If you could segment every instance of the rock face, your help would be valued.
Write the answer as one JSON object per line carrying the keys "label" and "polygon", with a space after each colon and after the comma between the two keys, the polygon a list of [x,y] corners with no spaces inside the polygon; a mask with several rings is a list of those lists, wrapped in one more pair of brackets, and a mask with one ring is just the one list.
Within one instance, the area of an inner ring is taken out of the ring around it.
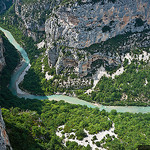
{"label": "rock face", "polygon": [[46,10],[50,9],[50,2],[49,4],[47,0],[46,0],[42,2],[39,1],[38,3],[28,3],[26,4],[24,3],[20,0],[16,0],[15,7],[15,11],[16,13],[24,22],[26,29],[31,30],[44,31],[45,27],[44,29],[44,25],[45,21],[44,18],[46,14],[44,13],[43,15],[43,12],[48,11]]}
{"label": "rock face", "polygon": [[[0,150],[12,150],[12,148],[9,141],[5,128],[5,124],[2,117],[1,108],[0,111]],[[0,37],[0,72],[1,72],[3,68],[6,64],[5,63],[5,59],[3,54],[4,52],[4,47],[1,35]]]}
{"label": "rock face", "polygon": [[6,134],[5,124],[3,120],[3,118],[1,112],[1,108],[0,110],[0,150],[12,150],[12,147],[11,147],[7,133]]}
{"label": "rock face", "polygon": [[50,50],[48,52],[48,57],[49,55],[48,59],[49,65],[51,67],[55,66],[56,63],[59,55],[60,49],[58,47],[54,46],[50,47]]}
{"label": "rock face", "polygon": [[[76,67],[75,63],[78,67],[77,66],[78,73],[86,75],[91,66],[92,61],[89,60],[96,55],[85,57],[88,59],[74,59],[74,56],[77,57],[76,53],[82,49],[86,52],[85,48],[88,48],[92,45],[98,43],[102,43],[107,40],[118,35],[122,34],[122,35],[129,32],[134,33],[139,32],[143,32],[143,30],[150,29],[150,13],[149,9],[150,5],[150,0],[85,0],[73,0],[72,2],[68,1],[66,3],[62,0],[50,1],[49,0],[39,1],[36,0],[28,3],[20,0],[16,0],[15,5],[15,11],[18,16],[22,19],[25,25],[27,35],[32,37],[36,41],[39,35],[45,33],[46,38],[45,43],[48,53],[48,62],[50,67],[56,66],[56,72],[58,73],[64,68],[68,66],[72,66]],[[110,56],[105,54],[105,47],[100,47],[98,50],[94,48],[93,53],[98,53],[103,54],[97,58],[107,57],[106,58],[110,65],[112,60],[116,62],[119,60],[114,57],[112,57],[108,60]],[[65,58],[65,55],[62,55],[62,45],[70,49],[76,49],[69,58]],[[116,49],[124,53],[127,47],[125,46]],[[128,48],[132,47],[136,43],[132,43]],[[114,55],[112,51],[110,55]],[[107,45],[106,48],[109,49]]]}
{"label": "rock face", "polygon": [[53,41],[57,41],[58,39],[62,39],[66,46],[77,48],[81,48],[88,47],[95,43],[100,43],[101,41],[105,41],[109,38],[116,36],[116,35],[125,33],[130,31],[133,32],[139,32],[145,29],[149,28],[150,22],[150,13],[149,9],[150,5],[150,0],[124,0],[113,2],[105,0],[102,2],[95,3],[91,1],[80,4],[76,3],[72,5],[59,7],[57,11],[53,11],[54,15],[46,20],[45,26],[45,30],[48,44],[48,47]]}
{"label": "rock face", "polygon": [[3,41],[2,40],[1,35],[0,38],[0,73],[5,65],[5,59],[3,55],[4,51]]}
{"label": "rock face", "polygon": [[[47,45],[48,48],[50,52],[49,59],[50,64],[56,65],[56,70],[60,70],[58,68],[63,68],[67,67],[63,65],[60,62],[59,55],[55,55],[51,60],[52,53],[52,49],[48,47],[50,47],[54,42],[57,46],[60,45],[64,45],[71,48],[82,49],[90,46],[96,43],[100,43],[107,40],[120,34],[124,34],[128,32],[132,32],[133,33],[137,32],[141,32],[146,29],[150,29],[150,13],[149,9],[150,5],[150,0],[129,0],[113,1],[109,0],[109,1],[105,0],[101,2],[94,3],[94,1],[88,0],[80,3],[68,4],[69,5],[60,6],[57,10],[53,10],[52,15],[49,19],[46,20],[45,25],[45,29]],[[91,58],[95,57],[94,55],[89,58],[88,56],[88,60],[85,60],[78,62],[78,68],[79,74],[86,75],[91,66],[90,66],[93,61],[91,61]],[[98,59],[101,59],[101,57],[106,57],[108,62],[112,61],[117,61],[113,57],[108,60],[108,56],[103,56],[103,54],[98,56]],[[102,49],[99,49],[100,55]],[[59,53],[58,48],[56,53]],[[55,63],[57,59],[59,62]],[[113,63],[108,63],[111,64]]]}
{"label": "rock face", "polygon": [[54,6],[59,4],[59,1],[55,0],[57,1],[51,0],[53,1],[46,0],[40,1],[31,1],[27,2],[20,0],[16,0],[15,5],[15,12],[18,16],[23,22],[24,26],[26,29],[26,35],[33,38],[35,42],[38,38],[39,38],[43,36],[43,32],[45,32],[45,23],[46,19],[50,14],[51,16],[51,12]]}
{"label": "rock face", "polygon": [[50,0],[38,1],[36,0],[27,2],[20,0],[15,0],[15,12],[23,21],[27,30],[27,34],[36,38],[34,34],[41,31],[46,33],[47,46],[51,45],[52,42],[56,41],[61,39],[65,45],[70,47],[79,48],[89,47],[90,45],[104,41],[119,34],[122,34],[131,31],[131,32],[142,31],[145,29],[149,28],[150,22],[150,13],[149,9],[150,5],[150,0],[102,0],[98,2],[94,0],[81,0],[77,2],[75,0],[71,3],[69,0],[67,4],[63,4],[64,0],[48,1]]}

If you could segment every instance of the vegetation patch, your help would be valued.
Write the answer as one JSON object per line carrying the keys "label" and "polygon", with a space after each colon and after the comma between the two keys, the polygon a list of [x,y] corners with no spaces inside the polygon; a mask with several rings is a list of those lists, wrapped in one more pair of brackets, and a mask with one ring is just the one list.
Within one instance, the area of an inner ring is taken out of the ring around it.
{"label": "vegetation patch", "polygon": [[[6,126],[7,132],[9,136],[12,147],[17,150],[24,149],[36,149],[45,150],[64,149],[78,150],[76,149],[85,150],[90,150],[91,148],[89,145],[86,147],[79,145],[75,142],[67,142],[66,145],[68,147],[64,147],[62,143],[62,139],[56,136],[56,131],[59,126],[65,124],[66,128],[65,129],[66,132],[71,132],[73,128],[79,133],[79,137],[82,137],[84,133],[80,129],[86,128],[86,130],[90,131],[90,134],[94,134],[100,131],[105,130],[109,130],[112,125],[112,120],[115,124],[115,133],[119,136],[116,138],[108,135],[101,141],[96,143],[97,146],[102,146],[106,148],[118,150],[123,149],[136,149],[138,145],[142,144],[147,145],[150,143],[149,129],[150,119],[150,113],[145,114],[139,113],[140,114],[124,113],[117,113],[114,109],[109,113],[104,110],[101,111],[97,108],[93,109],[86,106],[75,105],[66,103],[62,101],[59,102],[46,100],[42,101],[37,100],[21,99],[13,96],[7,88],[7,84],[10,80],[10,75],[18,63],[19,61],[19,56],[16,50],[8,41],[5,37],[3,37],[5,48],[5,54],[7,66],[5,66],[9,68],[4,68],[2,73],[3,77],[0,83],[1,87],[0,94],[0,104],[3,108],[2,109],[3,116]],[[129,83],[134,83],[134,78],[137,80],[136,85],[139,89],[138,93],[140,94],[139,90],[140,91],[143,85],[139,86],[144,81],[145,77],[147,77],[148,83],[150,81],[149,77],[145,75],[150,74],[148,65],[143,63],[143,67],[138,65],[138,63],[134,62],[130,65],[126,65],[127,73],[118,78],[119,85],[124,84],[123,80],[128,80]],[[142,93],[147,92],[147,96],[149,92],[149,83],[148,88],[143,89]],[[116,88],[117,86],[116,78],[114,81],[108,81],[109,85],[111,86],[111,82],[115,82]],[[134,70],[138,67],[139,73]],[[15,63],[9,63],[12,59]],[[92,140],[96,140],[95,136]],[[97,88],[100,88],[99,84]],[[11,52],[9,51],[11,47]]]}
{"label": "vegetation patch", "polygon": [[104,32],[110,32],[111,30],[111,28],[107,25],[102,28],[102,32],[106,33]]}
{"label": "vegetation patch", "polygon": [[136,18],[135,21],[135,27],[139,27],[144,25],[144,21],[140,18]]}
{"label": "vegetation patch", "polygon": [[[96,86],[95,90],[92,92],[90,96],[80,92],[80,94],[78,96],[83,99],[89,101],[95,101],[99,103],[101,103],[105,105],[141,105],[145,106],[150,105],[149,101],[150,97],[148,93],[150,92],[149,90],[150,88],[150,75],[149,77],[150,72],[150,68],[149,63],[146,63],[143,61],[138,62],[137,60],[133,60],[131,64],[130,65],[126,64],[129,62],[125,60],[124,65],[125,69],[124,73],[120,75],[115,77],[115,79],[105,77],[105,76],[102,77],[99,82]],[[125,97],[122,95],[126,95],[126,98],[122,98]],[[144,80],[147,80],[147,84],[145,84],[146,81]]]}

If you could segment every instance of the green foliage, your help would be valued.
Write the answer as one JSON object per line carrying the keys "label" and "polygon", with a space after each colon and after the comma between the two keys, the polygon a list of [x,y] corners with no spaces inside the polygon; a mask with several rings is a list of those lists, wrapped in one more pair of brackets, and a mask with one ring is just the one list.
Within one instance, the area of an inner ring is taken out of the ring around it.
{"label": "green foliage", "polygon": [[97,86],[99,90],[99,91],[94,100],[98,102],[105,102],[107,103],[113,101],[111,102],[115,101],[120,100],[121,96],[120,89],[119,89],[115,86],[114,81],[110,78],[104,77],[103,76],[101,80],[97,85]]}
{"label": "green foliage", "polygon": [[[150,143],[149,130],[150,118],[150,114],[145,114],[117,113],[114,109],[108,114],[105,110],[101,111],[97,108],[93,109],[85,106],[75,105],[69,104],[62,101],[58,102],[45,100],[46,101],[30,100],[20,99],[12,95],[8,90],[6,86],[10,80],[10,75],[5,76],[6,73],[11,74],[13,70],[17,64],[19,60],[18,54],[13,46],[9,43],[5,37],[3,37],[5,48],[5,54],[7,66],[10,69],[3,70],[2,74],[4,77],[1,83],[0,105],[10,109],[3,108],[2,110],[3,116],[6,126],[12,147],[16,150],[33,149],[45,150],[47,149],[52,150],[56,149],[85,150],[90,150],[91,149],[89,145],[87,147],[79,146],[74,142],[67,142],[67,148],[64,147],[60,138],[55,135],[57,127],[61,125],[65,125],[66,132],[71,132],[74,128],[79,140],[86,136],[82,129],[88,130],[90,134],[94,134],[100,131],[105,130],[109,130],[112,125],[112,121],[115,123],[115,132],[118,136],[118,139],[107,136],[107,139],[105,139],[101,142],[96,142],[97,147],[98,146],[105,141],[104,147],[108,147],[112,150],[136,149],[138,145],[142,144],[146,145]],[[126,73],[129,73],[130,76],[133,71],[135,75],[133,75],[129,78],[128,74],[119,77],[119,85],[128,79],[128,82],[132,83],[136,75],[137,82],[141,82],[140,80],[144,81],[145,77],[147,77],[148,82],[150,81],[149,76],[149,66],[144,67],[140,66],[134,62],[130,66],[126,66],[127,70]],[[136,74],[135,68],[138,67],[140,71]],[[10,58],[15,62],[9,64]],[[108,79],[108,83],[111,85],[112,80]],[[77,93],[79,94],[83,94],[82,90]],[[108,120],[108,117],[112,119],[113,121]],[[147,91],[144,89],[145,93]],[[10,108],[12,106],[15,108]],[[149,87],[146,88],[149,90]],[[93,97],[95,96],[93,93]]]}
{"label": "green foliage", "polygon": [[97,140],[97,137],[95,136],[94,135],[92,140],[94,141]]}
{"label": "green foliage", "polygon": [[100,132],[100,131],[109,129],[111,126],[111,121],[108,120],[107,117],[104,117],[102,116],[100,111],[96,109],[91,110],[86,107],[84,107],[84,110],[80,109],[82,108],[78,106],[78,107],[73,109],[68,112],[68,115],[71,114],[70,118],[65,125],[64,132],[68,133],[73,132],[73,129],[77,131],[76,134],[79,139],[81,139],[86,136],[86,135],[83,130],[84,128],[89,131],[90,134],[92,134]]}
{"label": "green foliage", "polygon": [[[62,101],[58,102],[45,100],[41,109],[41,113],[37,113],[36,111],[30,111],[28,110],[24,111],[18,108],[2,109],[4,120],[6,124],[6,128],[9,132],[8,133],[12,147],[16,150],[23,149],[43,149],[43,150],[47,149],[47,148],[52,150],[55,149],[64,149],[66,148],[62,146],[61,141],[57,136],[56,138],[56,131],[58,126],[65,124],[65,128],[67,128],[63,131],[67,132],[71,129],[75,129],[77,138],[80,140],[87,136],[83,130],[84,128],[90,131],[91,134],[96,133],[102,130],[108,130],[111,126],[112,122],[108,120],[107,116],[103,116],[100,111],[96,109],[92,109],[85,106],[75,105],[69,104]],[[79,146],[75,143],[72,143],[69,142],[66,144],[68,148],[73,144],[73,147],[79,149],[86,148],[82,146],[77,147]]]}
{"label": "green foliage", "polygon": [[96,146],[100,147],[101,146],[100,142],[97,141],[96,144]]}
{"label": "green foliage", "polygon": [[[84,48],[84,50],[90,52],[92,54],[93,54],[100,51],[101,52],[108,53],[106,52],[115,53],[117,51],[119,53],[121,53],[121,51],[119,52],[116,50],[120,47],[119,46],[125,45],[124,44],[128,39],[129,37],[132,33],[129,32],[121,35],[118,35],[103,42],[99,43],[92,44],[91,46]],[[143,34],[144,36],[144,33]]]}
{"label": "green foliage", "polygon": [[109,26],[105,25],[102,29],[102,32],[110,32],[111,28]]}
{"label": "green foliage", "polygon": [[125,58],[123,66],[124,67],[128,65],[128,59]]}
{"label": "green foliage", "polygon": [[76,133],[77,139],[79,140],[83,140],[87,135],[84,131],[83,129],[79,129]]}
{"label": "green foliage", "polygon": [[144,21],[140,18],[136,18],[135,21],[135,27],[139,27],[144,25]]}
{"label": "green foliage", "polygon": [[123,149],[121,150],[128,149],[137,149],[138,145],[148,145],[150,142],[149,126],[150,122],[150,115],[149,113],[145,114],[140,114],[142,113],[136,114],[128,113],[125,113],[121,114],[117,114],[113,120],[115,124],[115,132],[118,136],[118,139],[115,138],[112,142],[112,140],[108,141],[107,142],[105,146],[107,147],[108,145],[109,149],[113,150],[114,148],[118,150]]}
{"label": "green foliage", "polygon": [[77,52],[77,55],[79,59],[80,60],[85,58],[85,55],[79,52]]}
{"label": "green foliage", "polygon": [[73,73],[69,76],[73,79],[78,78],[77,74]]}
{"label": "green foliage", "polygon": [[[37,58],[35,62],[33,62],[31,67],[28,72],[25,76],[23,81],[20,85],[20,88],[26,90],[31,93],[33,94],[44,95],[50,95],[54,94],[55,91],[57,91],[57,86],[54,86],[53,82],[56,78],[60,78],[60,77],[56,75],[56,73],[55,68],[50,68],[48,64],[48,57],[46,57],[42,55],[39,55],[41,56]],[[53,77],[52,79],[48,80],[45,79],[45,73],[48,72],[48,74],[52,75]],[[42,63],[44,66],[44,70],[42,73]],[[43,62],[41,62],[41,59],[43,59]]]}
{"label": "green foliage", "polygon": [[[68,68],[70,69],[70,73],[68,70],[65,72],[61,72],[61,75],[56,75],[56,70],[54,67],[50,68],[48,64],[48,57],[43,55],[41,55],[34,61],[36,62],[33,62],[31,67],[27,74],[25,75],[24,80],[20,85],[20,88],[24,90],[27,90],[29,93],[41,95],[51,95],[57,92],[61,92],[61,93],[70,91],[68,92],[70,93],[74,90],[78,90],[81,85],[78,86],[76,85],[71,86],[71,84],[69,87],[65,87],[65,84],[63,88],[59,86],[59,82],[63,83],[63,81],[67,81],[69,77],[72,79],[77,79],[78,77],[78,75],[74,73],[71,72],[73,72],[73,68]],[[49,76],[50,74],[52,77],[52,78],[48,80],[44,77],[47,71]],[[85,90],[89,89],[91,85],[85,85],[81,88],[84,90]],[[42,65],[44,65],[44,69],[42,73]],[[56,81],[57,78],[60,81]],[[43,62],[40,61],[43,59]]]}
{"label": "green foliage", "polygon": [[71,55],[71,51],[66,51],[64,54],[65,57],[67,57]]}
{"label": "green foliage", "polygon": [[[32,100],[26,99],[26,100],[23,98],[19,98],[15,96],[9,91],[8,86],[9,83],[11,78],[11,73],[12,75],[13,71],[16,67],[20,61],[19,54],[15,48],[8,40],[1,31],[0,34],[2,37],[5,50],[4,53],[5,60],[6,64],[1,73],[0,74],[0,106],[3,107],[7,108],[14,107],[18,107],[22,109],[26,109],[35,110],[39,112],[41,111],[42,102],[37,100]],[[32,107],[31,105],[32,103]]]}
{"label": "green foliage", "polygon": [[5,50],[4,53],[5,60],[6,62],[6,66],[4,68],[2,74],[1,72],[1,76],[0,80],[1,84],[2,87],[0,87],[0,89],[3,88],[3,86],[6,86],[9,82],[8,78],[9,80],[11,75],[11,74],[20,61],[19,54],[16,50],[14,46],[11,44],[9,42],[2,32],[0,30],[0,36],[2,36],[2,38]]}
{"label": "green foliage", "polygon": [[68,150],[91,150],[91,147],[89,145],[86,147],[79,145],[75,142],[73,142],[67,141],[66,144]]}
{"label": "green foliage", "polygon": [[117,111],[113,109],[114,110],[111,110],[110,114],[115,115],[117,115]]}
{"label": "green foliage", "polygon": [[10,141],[12,145],[13,149],[20,150],[28,149],[30,150],[35,149],[39,149],[43,150],[47,147],[52,150],[53,148],[51,147],[59,147],[57,148],[61,149],[61,140],[58,138],[56,136],[54,132],[55,131],[53,131],[46,129],[43,123],[40,119],[40,115],[33,111],[15,111],[15,115],[14,112],[14,111],[16,108],[8,110],[6,109],[2,109],[3,114],[5,123],[6,123],[7,128],[9,131],[9,135]]}
{"label": "green foliage", "polygon": [[[138,62],[137,60],[133,60],[131,64],[129,66],[128,64],[128,60],[125,60],[124,65],[125,69],[124,73],[120,75],[115,77],[115,79],[105,77],[105,76],[102,77],[96,87],[94,91],[89,95],[82,93],[82,91],[77,92],[77,96],[82,99],[93,102],[95,101],[102,104],[107,105],[132,105],[145,106],[150,105],[149,101],[150,97],[148,93],[150,93],[150,83],[149,85],[150,79],[150,75],[149,77],[150,72],[150,68],[149,64],[142,61]],[[121,99],[123,95],[126,95],[126,98]],[[144,84],[147,82],[144,80],[147,80],[148,84]]]}
{"label": "green foliage", "polygon": [[101,67],[104,63],[105,62],[101,59],[99,59],[97,60],[93,62],[92,61],[91,68],[92,68],[90,72],[89,71],[87,76],[91,76],[96,73],[97,69]]}
{"label": "green foliage", "polygon": [[117,71],[121,66],[121,64],[117,65],[119,66],[111,65],[109,65],[109,64],[105,66],[105,69],[110,75]]}
{"label": "green foliage", "polygon": [[[7,11],[5,15],[0,18],[0,26],[5,29],[9,31],[10,33],[11,31],[11,33],[15,39],[26,51],[30,60],[31,65],[35,60],[36,62],[36,58],[43,52],[45,52],[46,49],[45,48],[39,49],[37,49],[36,45],[37,43],[30,37],[25,36],[23,31],[27,30],[22,27],[22,29],[18,28],[18,24],[20,25],[22,22],[15,13],[15,9],[14,7],[16,6],[12,5],[12,7]],[[5,19],[2,18],[5,17]],[[12,21],[13,19],[13,23]]]}
{"label": "green foliage", "polygon": [[[103,130],[108,130],[111,126],[112,122],[108,118],[112,118],[112,120],[115,124],[115,133],[118,135],[117,140],[115,137],[108,135],[101,141],[97,141],[96,144],[99,148],[102,143],[106,143],[102,146],[107,147],[111,150],[118,149],[116,150],[132,149],[136,149],[139,144],[147,145],[150,141],[149,127],[150,121],[150,115],[148,112],[147,114],[117,113],[114,109],[109,113],[104,113],[98,109],[89,108],[85,106],[75,105],[69,104],[62,101],[58,102],[54,101],[50,101],[46,100],[48,101],[43,101],[43,105],[41,109],[41,113],[37,113],[36,111],[24,111],[18,108],[2,109],[4,120],[6,124],[6,128],[9,132],[8,133],[12,146],[15,150],[26,149],[39,149],[43,150],[50,149],[50,150],[57,149],[77,149],[81,150],[90,149],[89,145],[86,148],[82,146],[78,146],[77,142],[66,142],[66,148],[62,145],[62,141],[57,137],[55,133],[57,129],[57,127],[61,125],[65,125],[67,133],[69,129],[71,133],[75,128],[76,135],[81,141],[86,135],[83,130],[84,129],[89,130],[91,134],[97,133]],[[96,137],[93,137],[93,140],[97,140]]]}

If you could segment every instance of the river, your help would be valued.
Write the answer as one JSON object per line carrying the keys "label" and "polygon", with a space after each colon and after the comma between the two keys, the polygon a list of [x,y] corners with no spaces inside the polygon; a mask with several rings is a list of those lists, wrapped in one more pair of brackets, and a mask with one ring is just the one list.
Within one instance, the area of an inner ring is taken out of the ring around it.
{"label": "river", "polygon": [[38,99],[40,100],[45,99],[54,100],[58,101],[63,100],[66,102],[70,103],[75,104],[85,105],[92,108],[98,107],[100,110],[104,109],[109,112],[113,109],[116,109],[118,113],[119,112],[125,112],[140,113],[138,112],[145,113],[150,112],[150,107],[146,107],[132,106],[127,106],[129,107],[123,106],[112,106],[94,105],[93,103],[87,102],[83,100],[78,99],[78,98],[66,96],[64,95],[58,95],[42,96],[32,95],[25,92],[19,93],[16,91],[20,90],[16,85],[16,83],[24,70],[29,66],[30,62],[30,61],[25,50],[19,45],[10,32],[0,27],[0,29],[5,35],[8,39],[21,54],[24,60],[20,66],[21,67],[17,67],[13,74],[12,73],[11,80],[9,86],[9,88],[13,94],[18,96],[19,97],[27,98],[32,99]]}

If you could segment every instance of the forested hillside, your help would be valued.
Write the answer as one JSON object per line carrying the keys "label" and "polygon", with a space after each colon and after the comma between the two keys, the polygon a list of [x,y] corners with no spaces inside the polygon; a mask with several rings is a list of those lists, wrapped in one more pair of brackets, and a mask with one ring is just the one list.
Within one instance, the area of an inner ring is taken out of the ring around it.
{"label": "forested hillside", "polygon": [[[63,134],[74,131],[77,135],[79,139],[83,139],[86,136],[83,129],[90,131],[90,134],[97,133],[103,130],[108,130],[112,125],[112,121],[114,122],[115,126],[115,132],[118,136],[116,139],[112,136],[108,135],[100,141],[95,143],[100,147],[104,147],[108,149],[113,150],[137,149],[138,145],[146,145],[150,143],[149,130],[150,118],[150,114],[140,114],[122,113],[118,113],[115,111],[111,111],[109,114],[105,111],[100,111],[97,109],[88,108],[85,106],[74,105],[66,103],[62,101],[58,102],[52,101],[42,101],[42,106],[38,104],[37,107],[41,111],[31,111],[29,106],[27,110],[25,109],[21,109],[17,107],[8,109],[3,108],[2,110],[8,133],[12,146],[15,150],[38,149],[47,150],[45,149],[54,150],[62,149],[77,150],[91,150],[90,146],[84,147],[79,145],[75,142],[68,142],[66,147],[64,147],[63,142],[63,137],[59,138],[56,134],[57,128],[61,125],[65,125],[65,129]],[[109,117],[111,120],[108,120]]]}
{"label": "forested hillside", "polygon": [[[19,55],[16,50],[8,41],[1,32],[5,47],[5,58],[7,66],[3,70],[1,78],[1,91],[0,104],[3,108],[2,109],[4,120],[6,124],[6,128],[10,139],[11,144],[14,150],[39,149],[48,150],[61,149],[69,149],[71,150],[84,149],[90,150],[90,144],[86,147],[79,145],[74,142],[67,142],[67,147],[64,147],[63,142],[63,137],[59,138],[56,134],[57,128],[61,125],[65,125],[65,129],[63,134],[70,132],[75,132],[78,139],[82,139],[87,136],[84,132],[84,129],[88,130],[90,134],[94,134],[98,133],[102,131],[109,130],[112,126],[113,121],[115,125],[115,133],[119,137],[115,138],[108,135],[100,141],[93,142],[99,147],[104,147],[108,149],[114,150],[114,147],[116,150],[131,149],[135,149],[141,144],[148,144],[150,139],[149,134],[149,119],[150,114],[145,114],[117,113],[114,109],[109,113],[103,110],[99,111],[96,107],[95,109],[84,106],[69,104],[62,101],[58,102],[45,100],[44,101],[24,99],[17,98],[17,97],[12,95],[10,91],[8,90],[7,85],[10,80],[9,70],[11,73],[19,61]],[[15,61],[10,64],[11,60]]]}
{"label": "forested hillside", "polygon": [[[22,81],[18,87],[28,95],[31,94],[38,96],[58,94],[73,96],[83,100],[95,103],[94,105],[122,105],[122,109],[129,106],[146,106],[141,109],[150,106],[150,13],[149,9],[150,5],[150,0],[72,0],[12,0],[0,0],[0,27],[10,31],[16,40],[25,50],[30,60],[30,68]],[[20,54],[12,44],[8,40],[2,32],[0,32],[0,37],[2,37],[3,45],[0,56],[4,58],[2,69],[0,73],[0,105],[8,136],[13,150],[99,150],[102,148],[108,150],[138,150],[139,145],[150,145],[150,113],[121,113],[114,110],[107,112],[98,108],[90,108],[84,105],[74,105],[63,101],[28,99],[18,97],[12,94],[9,88],[12,73],[23,59]],[[106,106],[101,107],[107,110]]]}

